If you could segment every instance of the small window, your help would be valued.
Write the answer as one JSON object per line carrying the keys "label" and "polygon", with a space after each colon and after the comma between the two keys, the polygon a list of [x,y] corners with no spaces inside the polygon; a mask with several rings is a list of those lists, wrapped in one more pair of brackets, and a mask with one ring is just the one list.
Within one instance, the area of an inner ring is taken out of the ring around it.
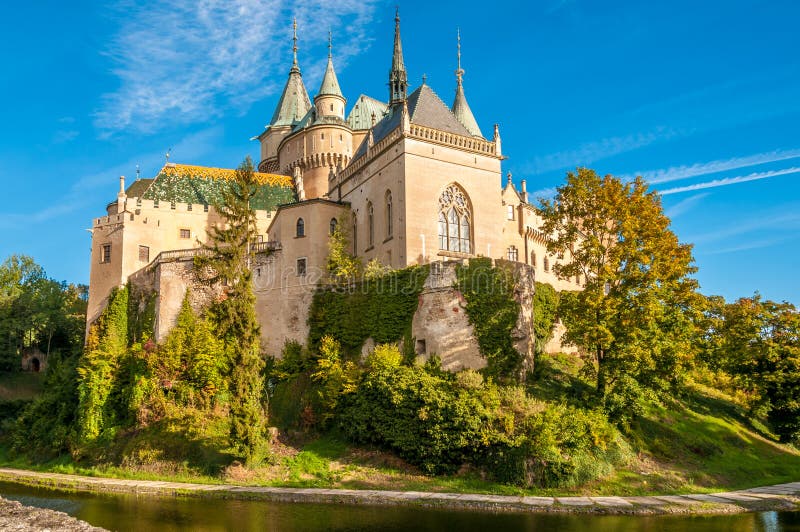
{"label": "small window", "polygon": [[257,240],[256,238],[257,243],[263,243],[264,239],[264,236],[262,235],[257,235]]}
{"label": "small window", "polygon": [[543,268],[545,272],[549,272],[550,270],[549,260],[546,256],[543,260]]}
{"label": "small window", "polygon": [[516,247],[512,245],[508,248],[507,253],[507,257],[509,261],[517,261],[518,259],[518,251]]}
{"label": "small window", "polygon": [[416,346],[415,351],[417,355],[421,355],[426,354],[427,349],[426,348],[426,340],[422,339],[417,339],[416,342]]}
{"label": "small window", "polygon": [[577,285],[580,285],[581,281],[581,279],[580,275],[576,275],[575,281]]}
{"label": "small window", "polygon": [[325,134],[323,133],[321,133],[321,140],[324,140],[325,138]]}
{"label": "small window", "polygon": [[537,264],[536,258],[537,258],[535,252],[531,252],[531,264],[535,269]]}
{"label": "small window", "polygon": [[507,219],[510,220],[514,220],[514,206],[512,205],[508,205],[507,208]]}
{"label": "small window", "polygon": [[374,244],[374,209],[372,203],[368,201],[367,205],[368,227],[368,239],[369,245],[371,248]]}
{"label": "small window", "polygon": [[337,223],[338,223],[336,218],[332,218],[330,221],[329,227],[329,231],[330,235],[333,235],[337,227]]}
{"label": "small window", "polygon": [[148,246],[139,245],[138,249],[139,261],[149,263],[149,256],[150,250]]}
{"label": "small window", "polygon": [[305,235],[305,226],[304,221],[302,218],[298,218],[298,219],[296,223],[296,237],[304,237]]}
{"label": "small window", "polygon": [[103,244],[102,247],[101,259],[101,263],[109,263],[111,260],[111,244]]}
{"label": "small window", "polygon": [[297,260],[297,276],[301,276],[302,277],[306,275],[307,258],[301,258]]}
{"label": "small window", "polygon": [[330,111],[334,111],[334,105],[332,104],[330,104]]}
{"label": "small window", "polygon": [[182,239],[187,239],[191,238],[191,233],[190,229],[181,228],[179,231],[179,237]]}
{"label": "small window", "polygon": [[209,210],[209,206],[208,204],[204,204],[204,212],[208,212]]}
{"label": "small window", "polygon": [[393,237],[393,225],[392,196],[391,192],[387,190],[385,197],[386,226],[386,230],[387,238]]}

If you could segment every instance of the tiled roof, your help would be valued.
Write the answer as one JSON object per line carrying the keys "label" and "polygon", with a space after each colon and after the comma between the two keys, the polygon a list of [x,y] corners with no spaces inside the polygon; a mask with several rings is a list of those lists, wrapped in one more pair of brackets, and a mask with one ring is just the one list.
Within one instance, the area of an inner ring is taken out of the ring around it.
{"label": "tiled roof", "polygon": [[482,133],[466,100],[461,80],[459,78],[457,85],[455,98],[452,108],[452,112],[458,120],[472,135],[482,137]]}
{"label": "tiled roof", "polygon": [[153,179],[138,179],[131,184],[126,191],[126,196],[133,198],[142,197],[145,192],[150,185],[153,181]]}
{"label": "tiled roof", "polygon": [[269,126],[291,126],[296,124],[308,111],[311,107],[310,100],[302,79],[299,69],[295,66],[291,70],[277,107],[270,122]]}
{"label": "tiled roof", "polygon": [[368,130],[372,125],[372,117],[374,113],[376,123],[382,119],[387,110],[387,104],[363,94],[358,98],[347,119],[349,126],[354,130]]}
{"label": "tiled roof", "polygon": [[[458,120],[452,112],[428,85],[423,84],[408,97],[407,104],[411,123],[447,132],[469,137],[473,136]],[[395,105],[388,110],[384,116],[373,128],[373,142],[377,143],[396,128],[400,126],[401,112],[401,106]],[[368,135],[355,152],[352,160],[356,160],[367,152]]]}
{"label": "tiled roof", "polygon": [[[140,198],[170,202],[212,205],[221,201],[224,182],[235,177],[235,170],[167,163],[153,180],[139,180],[151,181]],[[282,175],[259,173],[254,173],[259,185],[258,190],[251,203],[256,210],[274,210],[278,205],[293,202],[295,198],[291,178]]]}
{"label": "tiled roof", "polygon": [[333,65],[331,58],[329,56],[326,70],[317,96],[326,95],[331,95],[343,97]]}

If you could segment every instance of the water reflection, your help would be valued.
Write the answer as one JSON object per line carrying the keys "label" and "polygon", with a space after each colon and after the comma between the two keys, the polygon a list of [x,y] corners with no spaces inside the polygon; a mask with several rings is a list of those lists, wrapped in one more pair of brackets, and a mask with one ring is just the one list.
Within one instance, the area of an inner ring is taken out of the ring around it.
{"label": "water reflection", "polygon": [[272,503],[248,501],[159,498],[131,495],[102,495],[64,492],[0,483],[0,495],[30,505],[60,510],[92,524],[113,530],[214,531],[232,530],[241,531],[363,531],[448,530],[469,532],[474,531],[602,531],[726,532],[753,531],[776,532],[800,530],[800,514],[793,512],[775,512],[714,516],[616,516],[545,514],[521,514],[434,510],[418,508],[376,507],[334,504],[326,505]]}

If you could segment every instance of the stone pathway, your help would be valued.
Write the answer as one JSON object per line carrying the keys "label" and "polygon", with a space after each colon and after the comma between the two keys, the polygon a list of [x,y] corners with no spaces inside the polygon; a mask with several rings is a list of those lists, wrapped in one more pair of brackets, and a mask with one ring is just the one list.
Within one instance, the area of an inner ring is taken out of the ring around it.
{"label": "stone pathway", "polygon": [[547,512],[566,512],[573,511],[607,513],[714,513],[776,509],[783,510],[800,510],[800,482],[796,482],[720,493],[659,496],[632,496],[628,497],[606,496],[586,497],[570,496],[560,497],[514,496],[401,491],[266,487],[101,478],[4,468],[0,468],[0,480],[58,488],[65,488],[88,491],[140,493],[167,496],[212,496],[216,494],[228,497],[286,502],[391,505],[418,505],[468,509]]}

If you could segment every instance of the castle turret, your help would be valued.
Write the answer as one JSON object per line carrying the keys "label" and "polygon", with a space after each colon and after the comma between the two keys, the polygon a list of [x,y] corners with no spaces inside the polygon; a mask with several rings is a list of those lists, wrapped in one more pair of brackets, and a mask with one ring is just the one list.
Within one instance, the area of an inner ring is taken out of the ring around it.
{"label": "castle turret", "polygon": [[468,104],[464,92],[462,79],[465,71],[461,68],[461,54],[460,31],[459,29],[457,40],[457,70],[455,71],[457,83],[455,98],[451,109],[453,113],[462,125],[474,136],[482,136],[480,129]]}
{"label": "castle turret", "polygon": [[261,161],[259,165],[259,171],[266,172],[274,172],[278,170],[277,151],[280,143],[311,109],[311,103],[302,79],[297,57],[297,26],[296,19],[293,23],[293,63],[280,99],[270,122],[263,133],[258,138],[261,143]]}
{"label": "castle turret", "polygon": [[407,75],[404,64],[400,34],[400,25],[399,8],[396,12],[395,23],[394,47],[393,54],[392,65],[389,78],[390,96],[389,104],[392,105],[406,100],[408,83],[407,80]]}
{"label": "castle turret", "polygon": [[332,37],[329,31],[329,49],[327,67],[318,93],[314,99],[317,115],[321,117],[332,116],[344,120],[344,112],[346,100],[342,94],[334,68],[332,60]]}

